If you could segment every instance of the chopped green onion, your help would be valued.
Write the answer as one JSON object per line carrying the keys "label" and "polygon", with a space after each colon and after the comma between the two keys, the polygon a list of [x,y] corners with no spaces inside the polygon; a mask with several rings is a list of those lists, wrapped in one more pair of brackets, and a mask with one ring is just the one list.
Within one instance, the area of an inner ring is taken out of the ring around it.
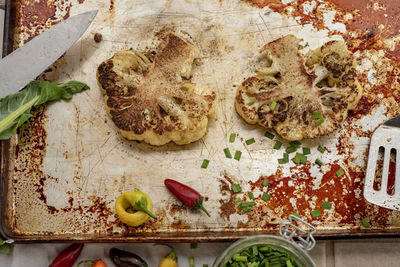
{"label": "chopped green onion", "polygon": [[320,112],[313,112],[312,115],[313,120],[314,119],[318,119],[322,118],[322,116]]}
{"label": "chopped green onion", "polygon": [[238,184],[233,184],[231,187],[231,188],[233,192],[234,193],[238,193],[242,191],[242,189],[240,185]]}
{"label": "chopped green onion", "polygon": [[279,150],[281,148],[282,144],[282,142],[278,141],[277,141],[274,146],[273,148],[277,150]]}
{"label": "chopped green onion", "polygon": [[246,145],[249,145],[255,143],[255,139],[254,138],[250,138],[252,139],[249,139],[245,141]]}
{"label": "chopped green onion", "polygon": [[242,153],[241,151],[237,150],[235,152],[234,159],[238,161],[240,161],[240,160]]}
{"label": "chopped green onion", "polygon": [[341,168],[336,171],[336,175],[337,177],[341,177],[344,173],[344,170]]}
{"label": "chopped green onion", "polygon": [[248,260],[247,261],[247,256],[243,256],[237,253],[238,254],[234,254],[233,259],[234,260],[238,262],[247,262]]}
{"label": "chopped green onion", "polygon": [[278,159],[278,163],[280,164],[284,164],[287,163],[283,158],[279,158],[281,159]]}
{"label": "chopped green onion", "polygon": [[231,133],[229,138],[229,142],[232,143],[235,141],[236,135],[235,133]]}
{"label": "chopped green onion", "polygon": [[267,130],[265,133],[265,137],[269,138],[270,139],[274,139],[275,136],[271,133],[270,134]]}
{"label": "chopped green onion", "polygon": [[272,197],[267,193],[264,192],[261,199],[265,201],[266,202]]}
{"label": "chopped green onion", "polygon": [[270,110],[275,110],[276,106],[277,108],[277,104],[274,100],[272,103],[271,102],[269,106]]}
{"label": "chopped green onion", "polygon": [[253,210],[249,207],[239,207],[239,209],[244,210],[242,211],[249,212]]}
{"label": "chopped green onion", "polygon": [[208,267],[208,264],[203,264],[203,267]]}
{"label": "chopped green onion", "polygon": [[248,209],[254,206],[256,206],[256,203],[254,202],[244,202],[240,204],[239,204],[238,208],[246,211],[246,209]]}
{"label": "chopped green onion", "polygon": [[307,164],[307,157],[301,154],[300,159],[300,163],[303,164]]}
{"label": "chopped green onion", "polygon": [[301,144],[301,142],[299,141],[291,141],[289,144],[292,146],[299,147]]}
{"label": "chopped green onion", "polygon": [[306,147],[303,147],[303,155],[307,155],[312,153],[311,152],[310,148]]}
{"label": "chopped green onion", "polygon": [[296,153],[296,154],[293,160],[295,164],[300,164],[301,162],[301,157],[304,156],[300,153]]}
{"label": "chopped green onion", "polygon": [[311,215],[313,218],[317,217],[322,216],[321,212],[319,211],[321,210],[313,210],[311,211]]}
{"label": "chopped green onion", "polygon": [[315,163],[319,165],[320,166],[324,165],[323,164],[323,162],[319,159],[317,158],[315,161]]}
{"label": "chopped green onion", "polygon": [[254,200],[254,198],[255,198],[253,193],[252,192],[248,192],[249,199]]}
{"label": "chopped green onion", "polygon": [[231,152],[230,152],[229,148],[226,148],[223,150],[225,154],[226,159],[227,158],[232,158]]}
{"label": "chopped green onion", "polygon": [[198,246],[198,244],[196,243],[190,243],[190,248],[192,249],[196,249]]}
{"label": "chopped green onion", "polygon": [[285,152],[289,154],[294,152],[298,149],[297,148],[296,146],[290,146],[286,148]]}
{"label": "chopped green onion", "polygon": [[324,153],[325,152],[325,148],[319,145],[317,149],[320,153]]}
{"label": "chopped green onion", "polygon": [[283,158],[286,163],[289,162],[289,154],[288,153],[284,153],[283,156]]}
{"label": "chopped green onion", "polygon": [[332,203],[328,202],[323,202],[322,205],[322,209],[329,210],[331,209],[332,205]]}
{"label": "chopped green onion", "polygon": [[242,198],[238,197],[234,199],[234,203],[237,203],[241,201],[241,199]]}
{"label": "chopped green onion", "polygon": [[370,228],[371,226],[367,219],[365,218],[361,220],[361,223],[364,228]]}
{"label": "chopped green onion", "polygon": [[204,159],[202,163],[201,168],[207,169],[205,168],[207,168],[209,164],[209,160],[208,159]]}
{"label": "chopped green onion", "polygon": [[316,126],[320,126],[324,121],[324,118],[321,118],[316,121]]}
{"label": "chopped green onion", "polygon": [[264,180],[262,183],[263,186],[266,187],[268,186],[269,182],[269,180],[265,179]]}
{"label": "chopped green onion", "polygon": [[194,257],[192,256],[190,257],[189,258],[189,266],[191,267],[195,267]]}

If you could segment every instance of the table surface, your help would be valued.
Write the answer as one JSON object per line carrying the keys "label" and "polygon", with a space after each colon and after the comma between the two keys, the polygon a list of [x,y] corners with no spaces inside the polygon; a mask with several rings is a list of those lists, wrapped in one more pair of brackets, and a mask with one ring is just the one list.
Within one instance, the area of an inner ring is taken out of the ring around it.
{"label": "table surface", "polygon": [[[317,266],[326,267],[336,267],[349,266],[353,267],[386,266],[400,266],[400,239],[365,239],[363,240],[339,241],[318,241],[316,246],[310,253]],[[4,254],[0,255],[0,266],[18,267],[23,266],[46,266],[69,244],[48,244],[43,243],[39,244],[15,244],[12,251],[9,255]],[[143,244],[136,244],[120,243],[116,244],[104,243],[98,243],[94,244],[86,244],[78,261],[99,258],[104,259],[108,266],[114,266],[107,255],[110,248],[115,247],[134,252],[146,260],[150,267],[157,266],[164,255],[168,253],[168,248],[154,245],[149,243]],[[188,257],[194,256],[196,265],[202,267],[204,263],[211,266],[216,257],[230,245],[230,243],[200,243],[196,249],[190,249],[190,244],[184,243],[171,244],[177,251],[179,266],[184,267],[189,266]],[[4,11],[0,10],[0,43],[2,43],[4,15]]]}

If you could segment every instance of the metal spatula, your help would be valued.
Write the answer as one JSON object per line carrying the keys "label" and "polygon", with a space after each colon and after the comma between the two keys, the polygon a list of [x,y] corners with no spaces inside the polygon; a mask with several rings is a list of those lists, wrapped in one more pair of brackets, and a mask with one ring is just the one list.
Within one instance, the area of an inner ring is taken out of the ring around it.
{"label": "metal spatula", "polygon": [[[370,146],[364,188],[364,197],[369,202],[385,208],[396,210],[400,210],[400,116],[398,116],[386,122],[375,130],[372,136]],[[389,167],[391,158],[392,151],[395,151],[395,156],[396,160],[395,165],[395,173],[394,194],[388,194]],[[375,190],[374,187],[378,157],[380,148],[384,150],[382,175],[381,180],[381,185],[379,190]]]}

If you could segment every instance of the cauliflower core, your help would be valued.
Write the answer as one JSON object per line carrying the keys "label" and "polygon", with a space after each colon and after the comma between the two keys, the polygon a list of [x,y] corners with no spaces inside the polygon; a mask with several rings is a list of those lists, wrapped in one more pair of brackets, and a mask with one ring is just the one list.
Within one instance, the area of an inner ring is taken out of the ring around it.
{"label": "cauliflower core", "polygon": [[199,56],[199,50],[187,40],[173,33],[168,33],[162,39],[160,44],[155,51],[147,55],[131,50],[118,52],[111,58],[101,63],[97,71],[97,79],[105,95],[106,108],[113,122],[124,137],[131,140],[140,140],[153,145],[162,145],[172,141],[178,144],[187,144],[195,141],[204,136],[207,130],[208,118],[214,111],[216,96],[215,92],[206,88],[195,85],[190,81],[192,66],[194,59]]}
{"label": "cauliflower core", "polygon": [[362,94],[362,89],[358,83],[353,55],[342,41],[331,41],[302,57],[299,50],[298,39],[292,35],[288,35],[265,45],[261,52],[265,53],[267,66],[256,71],[256,75],[245,80],[238,89],[235,100],[236,110],[245,121],[251,124],[258,124],[267,128],[272,128],[286,140],[298,140],[326,135],[334,131],[346,119],[348,111],[355,108]]}

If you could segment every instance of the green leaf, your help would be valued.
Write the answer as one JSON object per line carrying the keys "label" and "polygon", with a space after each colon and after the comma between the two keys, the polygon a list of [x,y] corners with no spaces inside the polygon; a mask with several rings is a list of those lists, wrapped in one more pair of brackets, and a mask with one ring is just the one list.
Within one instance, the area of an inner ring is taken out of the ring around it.
{"label": "green leaf", "polygon": [[32,116],[30,113],[32,107],[40,105],[47,102],[63,99],[71,99],[73,94],[89,89],[87,85],[81,82],[73,81],[61,84],[56,84],[45,81],[32,81],[24,88],[15,94],[9,95],[4,98],[0,99],[0,140],[5,140],[16,134],[17,129]]}
{"label": "green leaf", "polygon": [[12,247],[12,245],[8,243],[4,243],[4,240],[2,245],[0,245],[0,253],[7,253],[5,254],[9,253]]}

